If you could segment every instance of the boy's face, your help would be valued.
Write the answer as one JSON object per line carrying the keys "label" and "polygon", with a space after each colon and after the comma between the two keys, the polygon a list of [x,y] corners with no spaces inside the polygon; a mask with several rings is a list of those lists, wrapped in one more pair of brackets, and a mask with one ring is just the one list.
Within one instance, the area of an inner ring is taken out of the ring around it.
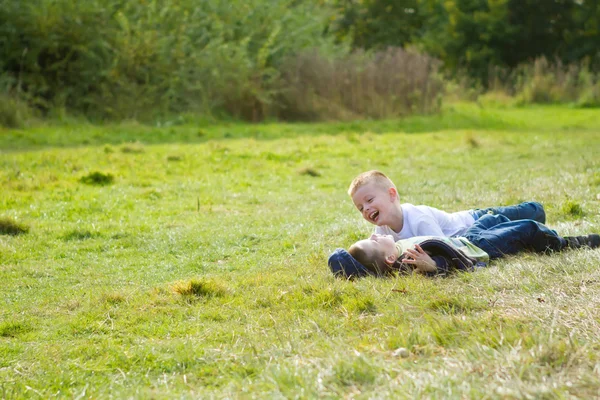
{"label": "boy's face", "polygon": [[375,183],[369,183],[362,186],[356,191],[352,197],[353,202],[366,221],[379,226],[390,225],[388,220],[391,216],[391,212],[394,204],[397,198],[397,191],[393,188],[386,189]]}
{"label": "boy's face", "polygon": [[375,252],[379,252],[387,256],[394,254],[396,247],[394,239],[391,235],[383,235],[374,233],[367,239],[360,242],[364,250],[366,248]]}
{"label": "boy's face", "polygon": [[394,262],[398,256],[394,239],[391,235],[372,234],[370,238],[356,242],[354,246],[360,247],[371,260],[376,261],[379,266],[384,268]]}

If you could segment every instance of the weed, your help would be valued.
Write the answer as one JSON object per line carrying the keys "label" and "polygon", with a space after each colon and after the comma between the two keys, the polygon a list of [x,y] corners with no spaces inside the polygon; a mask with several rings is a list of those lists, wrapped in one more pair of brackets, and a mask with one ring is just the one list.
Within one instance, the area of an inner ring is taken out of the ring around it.
{"label": "weed", "polygon": [[101,236],[98,232],[94,232],[87,230],[74,230],[69,232],[63,236],[63,239],[67,241],[74,240],[85,240]]}
{"label": "weed", "polygon": [[24,234],[29,231],[29,227],[23,224],[18,222],[11,218],[7,217],[0,217],[0,234],[6,235],[10,235],[14,236]]}
{"label": "weed", "polygon": [[584,211],[582,207],[578,202],[571,200],[566,200],[561,206],[561,212],[566,215],[574,217],[581,217],[584,215]]}
{"label": "weed", "polygon": [[103,301],[109,304],[114,305],[121,303],[125,301],[125,297],[120,293],[107,293],[102,296]]}
{"label": "weed", "polygon": [[14,322],[8,321],[0,324],[0,336],[3,337],[13,337],[11,338],[17,337],[22,334],[32,331],[33,329],[29,324],[20,322]]}
{"label": "weed", "polygon": [[143,144],[139,142],[135,142],[135,143],[128,144],[121,147],[121,151],[124,153],[128,153],[137,154],[144,153],[145,149]]}
{"label": "weed", "polygon": [[474,136],[472,132],[469,132],[466,136],[465,140],[469,147],[476,149],[480,147],[481,145],[480,140],[476,137]]}
{"label": "weed", "polygon": [[301,175],[307,175],[313,177],[319,177],[321,174],[315,169],[310,167],[306,167],[301,169],[297,172]]}
{"label": "weed", "polygon": [[87,184],[93,185],[97,185],[102,186],[112,184],[114,181],[114,176],[110,173],[105,173],[97,171],[94,171],[80,178],[80,182]]}
{"label": "weed", "polygon": [[377,306],[375,301],[371,298],[363,296],[352,298],[344,301],[344,305],[347,310],[361,314],[364,313],[373,314],[377,312]]}
{"label": "weed", "polygon": [[178,282],[173,285],[173,290],[177,293],[183,296],[204,297],[220,297],[225,295],[226,291],[225,287],[219,283],[213,280],[201,279],[194,279],[184,282]]}

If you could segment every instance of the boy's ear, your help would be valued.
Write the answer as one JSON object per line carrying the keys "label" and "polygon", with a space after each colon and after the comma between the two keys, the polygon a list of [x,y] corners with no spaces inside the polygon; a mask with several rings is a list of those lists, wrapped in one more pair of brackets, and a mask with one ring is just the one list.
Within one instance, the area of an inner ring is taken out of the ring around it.
{"label": "boy's ear", "polygon": [[390,199],[393,203],[397,198],[398,200],[398,193],[396,189],[397,188],[391,187],[388,189],[389,197],[390,195]]}
{"label": "boy's ear", "polygon": [[397,257],[393,254],[389,254],[391,255],[387,255],[385,259],[386,264],[389,264],[387,265],[392,266],[395,262],[397,259]]}

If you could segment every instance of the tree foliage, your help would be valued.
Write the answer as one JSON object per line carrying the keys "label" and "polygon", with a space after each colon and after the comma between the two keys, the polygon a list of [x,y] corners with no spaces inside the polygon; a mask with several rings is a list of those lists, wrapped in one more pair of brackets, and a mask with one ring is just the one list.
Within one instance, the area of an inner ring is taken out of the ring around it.
{"label": "tree foliage", "polygon": [[338,0],[337,3],[341,16],[336,22],[339,37],[350,36],[355,47],[374,48],[389,46],[416,46],[443,60],[449,71],[464,69],[485,83],[490,66],[513,68],[520,64],[541,57],[560,60],[564,63],[578,62],[587,59],[595,70],[600,69],[600,1],[595,0],[365,0]]}
{"label": "tree foliage", "polygon": [[267,89],[278,76],[277,66],[287,57],[303,49],[316,48],[331,54],[342,46],[333,46],[333,39],[323,35],[329,16],[329,8],[319,6],[319,0],[300,2],[289,0],[275,0],[267,2],[260,0],[28,0],[0,0],[0,83],[8,90],[23,93],[40,108],[64,107],[103,117],[138,117],[147,110],[164,113],[185,111],[200,112],[224,111],[234,114],[251,114],[257,112],[257,104],[272,102],[273,94]]}
{"label": "tree foliage", "polygon": [[[375,60],[390,47],[417,49],[441,60],[449,72],[465,71],[487,85],[491,66],[511,69],[540,57],[566,65],[583,61],[592,71],[600,71],[600,0],[217,0],[0,0],[0,107],[8,124],[17,125],[16,114],[22,104],[31,105],[35,112],[63,108],[102,118],[143,118],[172,113],[222,113],[253,120],[267,117],[294,88],[285,79],[296,74],[281,68],[306,68],[295,75],[316,76],[311,82],[321,81],[311,70],[320,66],[343,65],[354,58],[349,53],[350,48]],[[353,77],[345,87],[361,86],[363,64],[346,68]],[[379,67],[366,60],[372,71],[387,71],[390,65]],[[307,87],[298,92],[309,93],[311,98],[320,89]],[[304,62],[307,54],[314,54],[315,64]],[[428,73],[437,73],[437,63],[425,62],[435,66]],[[382,97],[381,102],[392,104],[395,100]],[[366,93],[353,87],[354,96]],[[306,84],[295,79],[299,88]]]}

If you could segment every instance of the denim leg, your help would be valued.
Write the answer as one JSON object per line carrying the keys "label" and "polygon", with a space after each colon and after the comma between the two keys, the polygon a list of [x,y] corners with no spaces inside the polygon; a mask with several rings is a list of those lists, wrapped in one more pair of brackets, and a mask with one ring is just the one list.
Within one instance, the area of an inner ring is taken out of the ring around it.
{"label": "denim leg", "polygon": [[555,232],[539,222],[530,219],[511,221],[505,215],[494,215],[488,214],[483,216],[479,219],[465,232],[464,237],[489,254],[490,258],[498,258],[510,254],[514,254],[524,250],[532,250],[538,252],[544,252],[549,250],[556,251],[563,249],[566,245],[566,241]]}
{"label": "denim leg", "polygon": [[525,202],[516,205],[508,206],[491,207],[483,209],[475,209],[472,213],[476,219],[480,218],[484,215],[488,214],[497,215],[505,215],[510,221],[530,219],[541,223],[545,223],[546,217],[542,204],[535,202]]}

